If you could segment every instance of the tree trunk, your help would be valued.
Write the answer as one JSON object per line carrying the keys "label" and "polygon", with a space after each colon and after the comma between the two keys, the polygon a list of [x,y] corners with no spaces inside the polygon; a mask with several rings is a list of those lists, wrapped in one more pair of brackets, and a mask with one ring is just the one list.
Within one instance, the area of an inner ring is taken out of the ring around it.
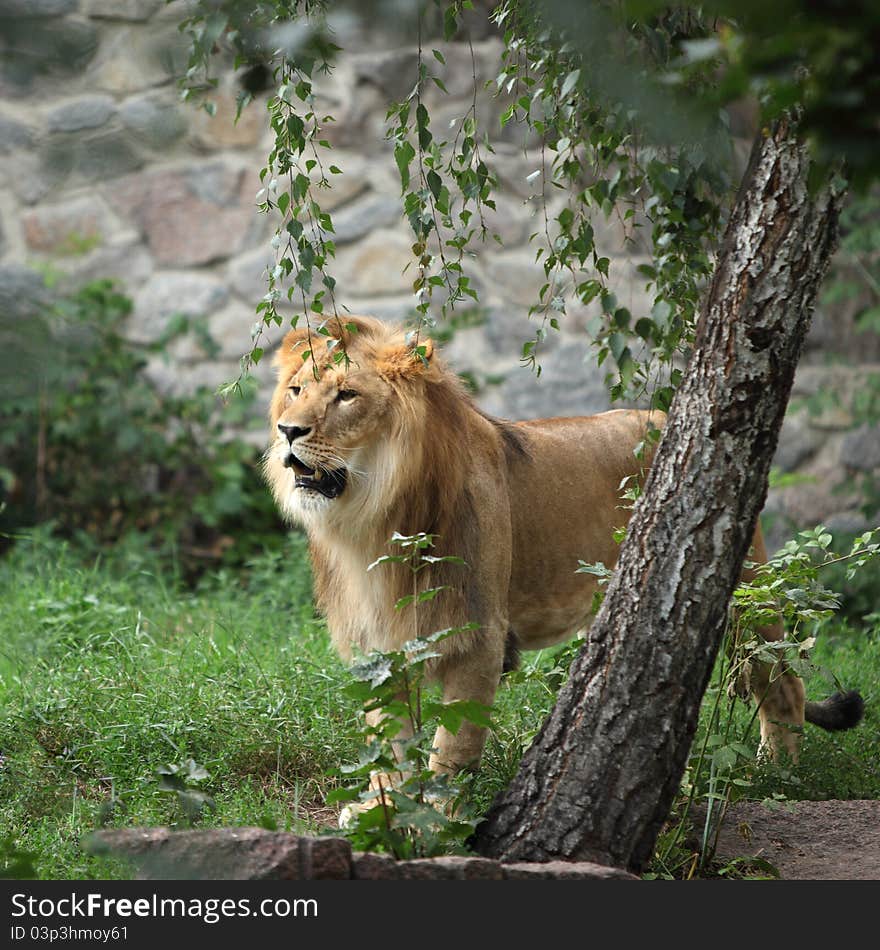
{"label": "tree trunk", "polygon": [[685,767],[706,685],[722,638],[729,603],[766,496],[768,475],[815,297],[835,246],[842,190],[828,186],[812,197],[807,190],[808,157],[796,140],[793,120],[783,119],[756,141],[698,325],[693,353],[674,403],[643,494],[635,508],[615,573],[587,641],[554,708],[508,789],[499,795],[473,841],[478,853],[509,860],[583,859],[640,870],[650,858],[658,832],[669,813]]}

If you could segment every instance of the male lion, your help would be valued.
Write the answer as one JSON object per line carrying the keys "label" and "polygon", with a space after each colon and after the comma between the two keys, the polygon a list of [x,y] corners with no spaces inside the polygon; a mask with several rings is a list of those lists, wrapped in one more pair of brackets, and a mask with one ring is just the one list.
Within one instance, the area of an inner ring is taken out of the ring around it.
{"label": "male lion", "polygon": [[[643,466],[633,454],[649,423],[662,424],[662,414],[619,409],[588,417],[509,422],[488,417],[477,408],[428,341],[416,352],[401,331],[370,317],[347,317],[330,338],[299,328],[288,333],[277,356],[278,382],[270,407],[272,443],[265,460],[266,476],[282,513],[308,532],[317,598],[339,653],[399,650],[413,635],[412,607],[397,611],[393,605],[412,589],[407,568],[390,563],[368,574],[366,567],[388,550],[392,533],[436,535],[435,555],[458,555],[469,565],[433,564],[425,586],[451,588],[417,608],[420,636],[475,621],[479,627],[445,639],[429,673],[441,682],[445,701],[468,699],[491,705],[502,673],[520,648],[537,649],[565,640],[589,623],[596,577],[575,571],[579,559],[614,566],[618,549],[611,534],[625,517],[618,486]],[[783,749],[796,756],[798,733],[806,720],[830,730],[854,726],[862,712],[858,693],[832,697],[823,703],[805,702],[802,681],[780,663],[773,669],[755,664],[749,686],[758,701],[762,744],[774,755]],[[478,762],[486,731],[466,722],[457,734],[438,728],[430,767],[449,773]],[[753,555],[758,562],[767,559],[760,529],[754,536]],[[781,623],[762,631],[767,640],[782,639]],[[335,361],[343,346],[348,360]]]}

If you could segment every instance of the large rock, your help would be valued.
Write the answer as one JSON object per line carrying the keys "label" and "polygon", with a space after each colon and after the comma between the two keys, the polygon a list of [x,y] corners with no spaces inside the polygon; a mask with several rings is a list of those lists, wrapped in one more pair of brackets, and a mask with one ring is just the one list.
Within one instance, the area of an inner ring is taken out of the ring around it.
{"label": "large rock", "polygon": [[275,253],[270,247],[261,247],[238,256],[228,264],[227,279],[233,291],[247,303],[254,307],[268,293],[268,272],[275,266]]}
{"label": "large rock", "polygon": [[[534,339],[542,324],[542,315],[529,316],[527,307],[510,304],[504,304],[485,308],[485,336],[493,352],[503,358],[511,357],[518,359],[522,355],[524,343]],[[540,346],[541,352],[546,353],[560,346],[560,333],[546,325],[546,335]],[[578,342],[582,345],[586,343],[585,339]]]}
{"label": "large rock", "polygon": [[162,4],[164,0],[86,0],[84,12],[93,18],[108,19],[141,22],[148,21]]}
{"label": "large rock", "polygon": [[[251,350],[253,343],[250,331],[258,320],[254,308],[238,302],[231,302],[221,309],[215,310],[209,315],[208,330],[218,349],[218,355],[227,358],[239,358]],[[267,340],[261,340],[260,345],[265,351],[268,347]],[[279,335],[267,330],[271,337]]]}
{"label": "large rock", "polygon": [[[530,234],[543,228],[543,221],[539,216],[539,206],[534,202],[530,202],[500,191],[494,196],[496,203],[496,211],[488,207],[483,208],[482,217],[487,230],[486,242],[481,245],[479,234],[472,239],[472,249],[478,253],[484,252],[492,254],[497,253],[498,245],[495,239],[496,234],[503,247],[514,247],[524,242]],[[471,224],[477,228],[479,224],[476,214]],[[533,261],[536,245],[532,250],[531,256]]]}
{"label": "large rock", "polygon": [[175,99],[164,90],[128,97],[119,108],[119,114],[125,126],[153,148],[164,148],[179,140],[187,131],[187,123]]}
{"label": "large rock", "polygon": [[52,297],[40,275],[26,268],[14,265],[0,265],[0,362],[4,370],[0,378],[0,405],[5,406],[20,398],[36,396],[41,380],[45,378],[46,361],[54,358],[57,345],[53,342],[48,317],[51,313]]}
{"label": "large rock", "polygon": [[519,880],[530,879],[621,880],[638,881],[637,877],[623,870],[585,862],[512,863],[508,864],[476,856],[449,856],[401,861],[382,855],[352,852],[349,842],[341,837],[310,837],[250,828],[171,831],[166,828],[121,828],[94,832],[84,840],[84,849],[93,854],[126,858],[134,864],[142,880],[389,880]]}
{"label": "large rock", "polygon": [[615,880],[638,881],[638,877],[622,869],[586,862],[551,861],[544,863],[529,863],[521,862],[502,865],[505,879],[512,880]]}
{"label": "large rock", "polygon": [[0,313],[6,323],[12,325],[44,310],[52,300],[42,275],[31,269],[18,264],[2,264],[0,268]]}
{"label": "large rock", "polygon": [[461,856],[444,856],[435,858],[417,859],[398,862],[397,870],[399,879],[406,880],[503,880],[502,867],[499,862],[485,858]]}
{"label": "large rock", "polygon": [[74,290],[89,281],[100,279],[111,279],[117,281],[123,291],[131,296],[153,272],[152,258],[142,242],[134,235],[121,234],[113,237],[109,243],[101,244],[85,254],[77,254],[54,260],[52,266],[60,272],[59,289],[65,291]]}
{"label": "large rock", "polygon": [[213,116],[203,109],[192,112],[192,133],[194,142],[201,148],[210,151],[232,148],[249,148],[255,146],[268,126],[269,118],[263,101],[252,102],[243,108],[236,122],[238,88],[229,80],[219,89],[209,94],[208,98],[215,110]]}
{"label": "large rock", "polygon": [[490,388],[478,396],[478,401],[483,409],[493,414],[508,418],[525,419],[553,416],[575,416],[592,414],[611,408],[608,391],[604,383],[604,369],[597,369],[593,353],[585,342],[561,345],[548,353],[538,350],[538,361],[542,367],[540,378],[526,366],[519,366],[508,374],[500,386]]}
{"label": "large rock", "polygon": [[158,264],[179,267],[193,266],[224,259],[237,253],[246,243],[257,213],[253,207],[243,202],[242,190],[245,179],[244,170],[220,164],[160,170],[126,178],[107,190],[111,204],[129,217],[145,237]]}
{"label": "large rock", "polygon": [[80,0],[0,0],[0,18],[27,17],[56,17],[75,12]]}
{"label": "large rock", "polygon": [[418,78],[418,51],[410,46],[393,50],[381,50],[355,54],[352,58],[355,84],[363,83],[377,86],[384,95],[386,102],[402,101],[413,88]]}
{"label": "large rock", "polygon": [[0,114],[0,155],[7,154],[15,148],[30,148],[33,143],[34,134],[30,127],[8,116]]}
{"label": "large rock", "polygon": [[25,212],[20,218],[23,234],[28,248],[39,253],[64,255],[82,253],[103,242],[109,230],[108,213],[102,202],[90,197],[85,196],[55,205],[47,205]]}
{"label": "large rock", "polygon": [[151,342],[161,337],[168,327],[170,321],[174,316],[201,317],[208,316],[225,306],[229,297],[228,289],[220,280],[212,275],[182,271],[163,271],[154,274],[134,296],[134,306],[127,330],[130,339],[141,342]]}
{"label": "large rock", "polygon": [[880,467],[880,426],[874,425],[863,425],[845,435],[840,452],[840,460],[846,467],[862,472],[872,472]]}
{"label": "large rock", "polygon": [[825,434],[811,425],[809,414],[805,412],[788,413],[784,420],[773,464],[784,472],[792,472],[817,452],[825,442]]}
{"label": "large rock", "polygon": [[525,153],[520,149],[506,143],[499,143],[488,163],[499,179],[502,192],[524,199],[537,199],[541,190],[541,177],[533,174],[540,171],[544,160],[549,173],[549,161],[542,157],[540,150]]}
{"label": "large rock", "polygon": [[[315,187],[313,191],[314,198],[324,211],[332,212],[359,196],[369,188],[371,167],[363,157],[353,152],[345,152],[334,150],[330,155],[330,159],[325,165],[323,169],[329,183],[329,187]],[[321,171],[316,166],[311,173],[312,181],[319,181]],[[342,174],[329,173],[329,165],[336,165]]]}
{"label": "large rock", "polygon": [[344,89],[337,87],[330,91],[321,82],[315,105],[319,113],[334,115],[335,121],[322,127],[322,135],[336,148],[360,149],[363,155],[372,158],[379,152],[386,152],[391,162],[390,149],[384,140],[386,131],[385,112],[390,101],[380,89],[366,82],[355,83],[350,70],[340,70],[348,81]]}
{"label": "large rock", "polygon": [[801,477],[794,483],[771,491],[766,507],[767,512],[777,517],[790,529],[802,529],[825,523],[832,517],[852,509],[858,502],[857,492],[846,489],[847,472],[840,462],[844,433],[825,433],[822,449],[799,466],[797,473]]}
{"label": "large rock", "polygon": [[83,138],[75,147],[74,173],[91,182],[99,182],[111,180],[139,169],[144,164],[144,159],[124,133],[112,129],[108,129]]}
{"label": "large rock", "polygon": [[519,370],[518,358],[503,357],[495,351],[486,336],[485,328],[479,326],[456,329],[448,339],[441,322],[435,332],[445,338],[442,344],[441,354],[454,371],[466,378],[482,390],[491,382],[498,386],[511,374]]}
{"label": "large rock", "polygon": [[333,217],[334,232],[331,236],[337,246],[349,244],[359,240],[379,228],[387,227],[400,219],[403,213],[400,200],[380,194],[372,194],[363,197],[356,202],[334,212]]}
{"label": "large rock", "polygon": [[350,878],[351,848],[346,839],[304,837],[254,828],[170,831],[166,828],[102,830],[93,834],[84,845],[93,854],[111,854],[131,860],[138,869],[138,878],[142,880],[310,880]]}
{"label": "large rock", "polygon": [[[432,55],[426,58],[429,73],[439,77],[448,92],[444,93],[432,83],[427,84],[431,95],[441,100],[464,100],[468,107],[473,96],[482,94],[487,81],[495,79],[501,67],[502,42],[497,36],[485,41],[472,43],[436,43],[437,47],[446,60],[445,65],[436,62]],[[478,107],[478,115],[486,115],[480,112]]]}
{"label": "large rock", "polygon": [[111,96],[98,94],[84,96],[67,101],[51,110],[47,117],[48,129],[53,132],[69,132],[100,127],[106,123],[115,112],[115,103]]}
{"label": "large rock", "polygon": [[[51,135],[40,152],[40,173],[35,192],[30,197],[22,196],[28,201],[40,199],[72,178],[74,183],[90,183],[105,182],[133,172],[143,165],[144,160],[123,131],[109,127],[88,134],[80,135],[59,132]],[[22,187],[31,183],[23,182]]]}
{"label": "large rock", "polygon": [[[201,351],[197,362],[184,363],[185,354],[196,352],[192,338],[183,338],[173,342],[164,355],[150,358],[144,370],[145,377],[161,392],[177,396],[188,395],[205,388],[215,393],[221,387],[235,380],[239,374],[239,364],[237,360],[209,361]],[[217,396],[218,408],[221,398]]]}
{"label": "large rock", "polygon": [[146,28],[125,28],[109,34],[102,44],[99,58],[90,71],[91,87],[115,94],[131,94],[168,83],[185,72],[189,53],[187,37],[178,32],[174,23],[170,22],[155,28],[152,23]]}
{"label": "large rock", "polygon": [[535,260],[535,249],[525,249],[523,250],[508,250],[488,256],[484,266],[486,283],[493,295],[527,310],[531,306],[540,303],[539,293],[542,286],[548,282],[543,266]]}
{"label": "large rock", "polygon": [[3,21],[3,29],[0,33],[0,80],[7,80],[10,89],[22,93],[29,92],[37,76],[69,76],[83,70],[92,60],[98,48],[98,34],[93,24],[69,17],[63,19],[26,17],[22,16]]}
{"label": "large rock", "polygon": [[359,243],[339,249],[335,264],[331,263],[330,270],[337,278],[337,299],[347,302],[350,297],[379,296],[402,292],[411,288],[417,273],[409,239],[398,232],[379,228]]}
{"label": "large rock", "polygon": [[415,308],[416,302],[412,293],[396,296],[382,296],[363,299],[346,296],[345,302],[352,314],[377,317],[389,323],[403,325],[414,319],[416,314]]}

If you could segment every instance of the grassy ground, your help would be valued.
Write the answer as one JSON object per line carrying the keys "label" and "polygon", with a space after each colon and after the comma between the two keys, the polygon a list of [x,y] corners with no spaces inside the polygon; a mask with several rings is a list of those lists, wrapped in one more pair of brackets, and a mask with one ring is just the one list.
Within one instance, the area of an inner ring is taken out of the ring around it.
{"label": "grassy ground", "polygon": [[[19,542],[0,565],[0,847],[30,851],[36,872],[43,878],[105,877],[128,874],[125,868],[87,854],[80,848],[81,837],[101,824],[188,824],[184,803],[175,792],[163,790],[156,769],[178,767],[191,760],[208,774],[189,783],[214,801],[199,818],[202,825],[260,825],[311,832],[335,822],[335,812],[324,806],[324,797],[337,780],[327,773],[356,757],[355,706],[343,691],[349,676],[329,646],[325,629],[313,614],[304,544],[294,535],[283,553],[262,556],[244,574],[220,573],[207,577],[195,591],[188,591],[148,557],[127,555],[87,567],[60,544],[39,537]],[[873,701],[880,692],[880,632],[837,625],[822,633],[815,660],[847,686],[860,688],[867,702],[866,721],[859,730],[833,735],[810,728],[806,736],[799,768],[755,767],[750,759],[738,765],[736,793],[750,797],[831,798],[880,798],[880,743]],[[481,809],[515,772],[519,757],[543,719],[566,672],[560,650],[526,655],[523,669],[503,684],[497,703],[496,728],[471,795]],[[741,704],[734,709],[731,736],[756,745],[749,709]],[[830,674],[819,672],[807,682],[811,698],[820,698],[834,689]]]}

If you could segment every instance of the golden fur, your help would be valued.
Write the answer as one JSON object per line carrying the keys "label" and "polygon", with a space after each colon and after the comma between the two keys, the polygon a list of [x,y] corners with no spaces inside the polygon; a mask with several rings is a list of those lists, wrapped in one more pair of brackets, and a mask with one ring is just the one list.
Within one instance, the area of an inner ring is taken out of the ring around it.
{"label": "golden fur", "polygon": [[[626,520],[618,489],[623,479],[642,474],[633,450],[650,424],[662,425],[662,415],[621,409],[590,417],[509,422],[492,419],[480,412],[428,342],[417,356],[401,331],[369,317],[351,317],[333,339],[297,328],[286,336],[277,357],[278,384],[269,409],[273,442],[266,456],[266,476],[282,513],[308,531],[318,601],[339,652],[400,649],[414,635],[413,607],[395,611],[394,604],[412,589],[412,576],[404,566],[385,564],[367,573],[368,565],[389,552],[392,533],[436,535],[434,555],[458,555],[469,565],[438,564],[418,575],[421,588],[449,585],[449,589],[417,609],[420,635],[475,621],[479,629],[444,640],[432,672],[443,684],[444,698],[492,703],[510,640],[529,650],[565,640],[589,623],[596,578],[574,572],[579,559],[613,565],[618,553],[611,532]],[[753,676],[752,691],[760,689],[762,736],[768,746],[796,751],[796,731],[804,721],[803,687],[796,676],[760,670]],[[485,732],[466,723],[457,735],[438,730],[432,767],[452,771],[480,758]],[[334,499],[295,484],[302,471],[337,473],[347,472],[344,490]],[[755,537],[755,557],[765,558],[760,532]],[[782,636],[780,627],[764,631],[771,640]]]}

